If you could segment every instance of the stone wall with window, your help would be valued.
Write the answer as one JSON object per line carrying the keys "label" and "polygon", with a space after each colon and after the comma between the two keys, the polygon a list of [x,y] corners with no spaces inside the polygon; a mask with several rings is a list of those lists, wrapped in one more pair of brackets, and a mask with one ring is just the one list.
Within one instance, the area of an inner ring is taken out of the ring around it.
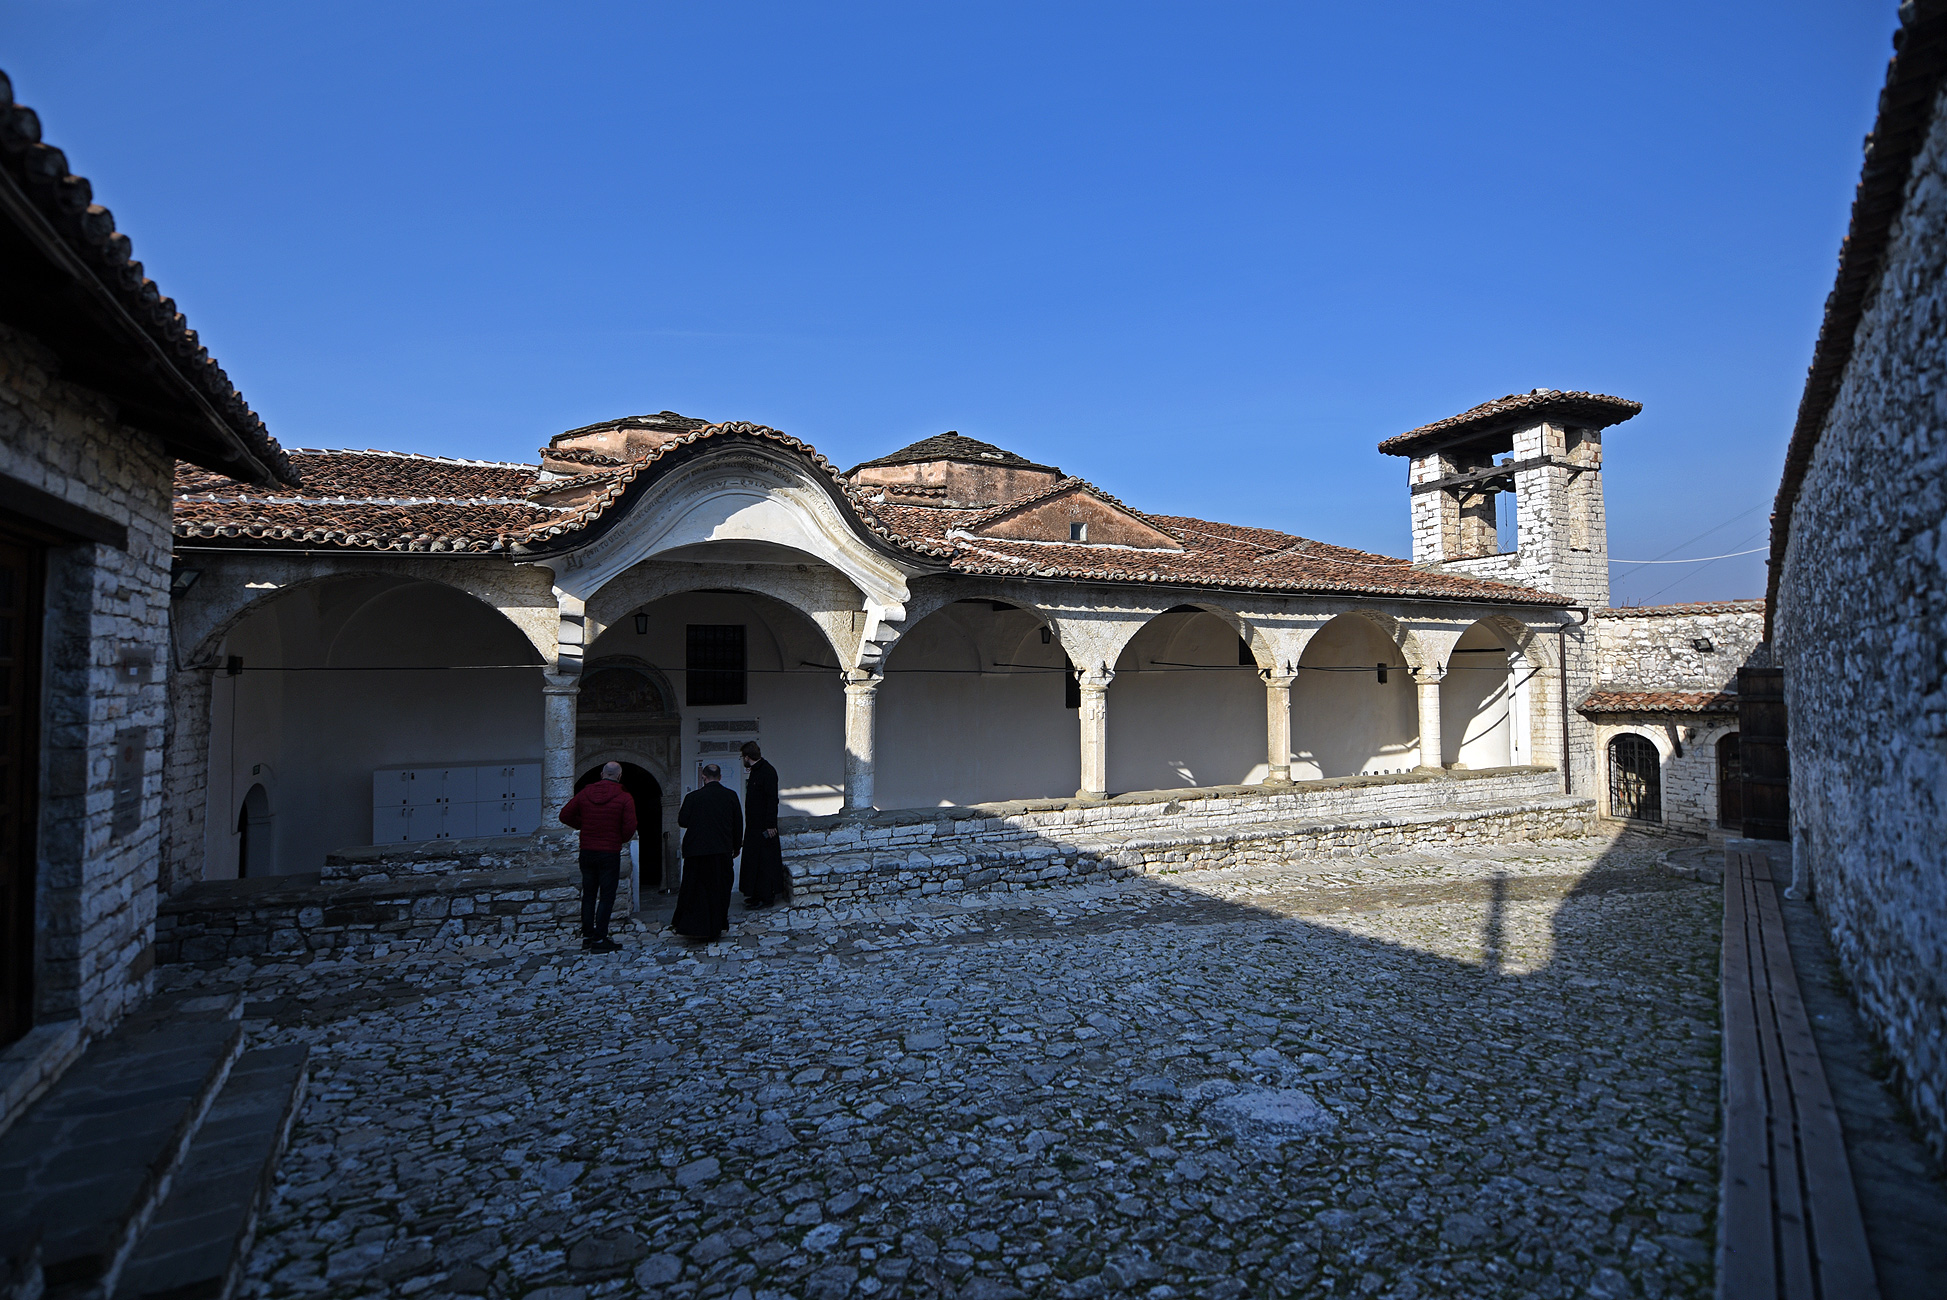
{"label": "stone wall with window", "polygon": [[35,909],[34,1019],[39,1024],[79,1018],[90,1032],[107,1028],[146,992],[152,964],[157,865],[161,850],[161,761],[166,717],[172,458],[157,438],[121,423],[111,402],[60,379],[58,359],[30,337],[0,326],[0,477],[127,528],[125,548],[98,542],[50,542],[47,551]]}
{"label": "stone wall with window", "polygon": [[[1644,713],[1600,715],[1596,730],[1601,778],[1597,796],[1602,815],[1690,834],[1717,837],[1735,833],[1736,797],[1727,809],[1720,775],[1726,755],[1719,748],[1728,736],[1734,745],[1738,724],[1735,715]],[[1619,799],[1616,786],[1631,784],[1617,770],[1614,742],[1621,736],[1637,737],[1653,747],[1657,760],[1654,816],[1642,816],[1640,807],[1630,807],[1627,789]]]}
{"label": "stone wall with window", "polygon": [[1595,611],[1597,645],[1596,688],[1735,692],[1739,668],[1772,666],[1769,646],[1765,644],[1763,600],[1747,600],[1669,606],[1612,608]]}

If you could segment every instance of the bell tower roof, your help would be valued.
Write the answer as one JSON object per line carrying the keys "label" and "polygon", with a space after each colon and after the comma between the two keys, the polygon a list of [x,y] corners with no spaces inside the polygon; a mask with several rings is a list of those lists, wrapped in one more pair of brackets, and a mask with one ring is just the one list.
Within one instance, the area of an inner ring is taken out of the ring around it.
{"label": "bell tower roof", "polygon": [[1480,404],[1464,412],[1384,440],[1377,445],[1382,453],[1401,456],[1417,456],[1440,448],[1510,433],[1516,428],[1545,421],[1578,428],[1602,429],[1632,418],[1642,410],[1641,402],[1597,393],[1536,388],[1525,394],[1512,394]]}

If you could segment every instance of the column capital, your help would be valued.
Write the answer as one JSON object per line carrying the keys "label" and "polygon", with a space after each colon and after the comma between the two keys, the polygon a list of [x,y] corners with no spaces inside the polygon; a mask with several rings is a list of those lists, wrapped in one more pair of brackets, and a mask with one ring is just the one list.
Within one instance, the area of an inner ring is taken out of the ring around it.
{"label": "column capital", "polygon": [[1117,674],[1105,664],[1096,668],[1086,669],[1079,673],[1078,680],[1081,689],[1085,691],[1106,691]]}
{"label": "column capital", "polygon": [[883,676],[873,674],[865,669],[849,669],[841,671],[841,677],[845,690],[849,693],[874,692],[883,681]]}
{"label": "column capital", "polygon": [[1447,673],[1447,669],[1443,666],[1410,667],[1409,671],[1414,681],[1421,685],[1437,684],[1441,682]]}
{"label": "column capital", "polygon": [[580,689],[578,674],[566,674],[544,673],[543,691],[544,695],[577,695]]}
{"label": "column capital", "polygon": [[1281,670],[1258,668],[1258,676],[1269,686],[1276,689],[1288,689],[1296,682],[1298,674],[1295,665],[1287,665]]}

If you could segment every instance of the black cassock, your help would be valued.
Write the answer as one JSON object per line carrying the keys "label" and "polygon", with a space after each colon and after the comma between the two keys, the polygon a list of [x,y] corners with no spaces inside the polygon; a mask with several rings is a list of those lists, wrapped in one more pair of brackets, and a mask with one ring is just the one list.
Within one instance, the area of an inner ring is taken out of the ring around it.
{"label": "black cassock", "polygon": [[683,876],[670,929],[689,938],[715,940],[728,926],[728,904],[733,882],[732,857],[740,850],[742,813],[737,796],[718,782],[709,782],[686,796],[679,810],[678,825],[685,830],[682,843]]}
{"label": "black cassock", "polygon": [[747,772],[745,798],[745,827],[740,886],[747,903],[760,906],[791,897],[791,881],[783,862],[780,841],[764,832],[777,830],[779,810],[779,778],[774,766],[760,757]]}

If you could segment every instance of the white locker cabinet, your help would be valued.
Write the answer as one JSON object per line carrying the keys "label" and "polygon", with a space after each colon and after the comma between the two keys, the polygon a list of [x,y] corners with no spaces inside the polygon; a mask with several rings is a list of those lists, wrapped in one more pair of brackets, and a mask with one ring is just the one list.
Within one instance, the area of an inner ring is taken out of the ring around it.
{"label": "white locker cabinet", "polygon": [[412,809],[401,804],[375,806],[373,816],[373,844],[407,842],[410,838]]}
{"label": "white locker cabinet", "polygon": [[538,799],[542,796],[540,763],[500,765],[479,769],[480,785],[476,796],[481,802],[514,799]]}
{"label": "white locker cabinet", "polygon": [[437,828],[434,838],[467,838],[482,833],[477,828],[479,804],[471,801],[461,803],[448,803],[440,805],[438,812]]}
{"label": "white locker cabinet", "polygon": [[409,769],[384,769],[373,772],[373,808],[406,806],[412,803],[413,771]]}
{"label": "white locker cabinet", "polygon": [[478,799],[478,769],[473,766],[421,770],[420,776],[437,785],[437,802],[449,804],[471,804]]}
{"label": "white locker cabinet", "polygon": [[[515,799],[478,803],[477,807],[481,818],[480,827],[475,833],[482,835],[500,835],[529,834],[538,829],[542,801],[537,797],[530,799]],[[491,815],[495,823],[490,827],[485,820]]]}

